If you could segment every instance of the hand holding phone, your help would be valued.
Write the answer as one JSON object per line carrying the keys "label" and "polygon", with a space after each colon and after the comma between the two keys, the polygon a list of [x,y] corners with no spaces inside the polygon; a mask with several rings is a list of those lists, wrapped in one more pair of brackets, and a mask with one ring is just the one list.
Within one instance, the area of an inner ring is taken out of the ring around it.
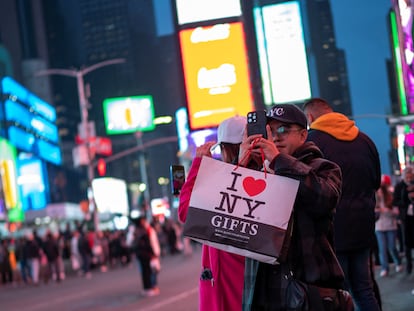
{"label": "hand holding phone", "polygon": [[250,136],[256,134],[260,134],[265,138],[267,139],[267,133],[266,128],[267,120],[266,113],[263,109],[263,111],[259,110],[260,111],[253,111],[248,113],[247,116],[247,135]]}

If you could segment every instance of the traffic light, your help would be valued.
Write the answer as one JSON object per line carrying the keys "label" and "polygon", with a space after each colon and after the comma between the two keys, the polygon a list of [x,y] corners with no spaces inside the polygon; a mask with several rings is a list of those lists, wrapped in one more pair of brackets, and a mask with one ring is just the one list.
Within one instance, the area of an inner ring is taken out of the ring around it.
{"label": "traffic light", "polygon": [[97,168],[99,176],[105,176],[106,172],[106,163],[104,159],[100,158],[97,163]]}

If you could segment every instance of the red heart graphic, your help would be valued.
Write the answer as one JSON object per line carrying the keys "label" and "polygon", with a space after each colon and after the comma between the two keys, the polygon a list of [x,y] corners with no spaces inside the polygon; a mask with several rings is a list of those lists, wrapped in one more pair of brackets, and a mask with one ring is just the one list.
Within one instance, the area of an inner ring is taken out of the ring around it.
{"label": "red heart graphic", "polygon": [[245,177],[243,181],[243,187],[246,192],[249,196],[254,196],[259,194],[264,191],[264,190],[266,187],[266,181],[262,179],[255,179],[252,177]]}

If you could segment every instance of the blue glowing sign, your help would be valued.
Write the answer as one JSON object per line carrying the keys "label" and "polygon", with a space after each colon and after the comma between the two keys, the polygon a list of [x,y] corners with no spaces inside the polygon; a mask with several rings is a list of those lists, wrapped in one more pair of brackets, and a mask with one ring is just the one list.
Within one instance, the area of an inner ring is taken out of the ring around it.
{"label": "blue glowing sign", "polygon": [[36,155],[45,160],[57,165],[60,165],[62,161],[61,156],[60,148],[57,146],[47,142],[40,139],[36,139],[34,135],[14,126],[10,126],[8,129],[8,137],[11,143],[15,145],[16,147],[25,151],[30,152]]}
{"label": "blue glowing sign", "polygon": [[33,210],[37,210],[45,208],[47,204],[47,197],[48,193],[47,184],[47,178],[45,172],[45,168],[43,164],[39,159],[35,158],[23,159],[25,160],[18,159],[17,163],[19,174],[19,186],[21,190],[22,196],[22,206],[24,211]]}
{"label": "blue glowing sign", "polygon": [[18,103],[10,100],[6,100],[5,105],[5,109],[6,115],[5,119],[9,121],[13,121],[18,124],[24,127],[29,131],[31,131],[41,137],[48,139],[48,140],[57,144],[59,139],[57,126],[49,122],[44,119],[29,112],[25,107]]}
{"label": "blue glowing sign", "polygon": [[60,148],[58,146],[54,145],[42,140],[36,140],[37,144],[38,154],[39,157],[44,159],[57,165],[59,165],[62,163],[61,154]]}
{"label": "blue glowing sign", "polygon": [[54,108],[46,102],[36,96],[25,88],[9,77],[6,77],[1,80],[2,93],[11,96],[12,99],[18,100],[28,106],[33,112],[37,113],[45,118],[51,122],[56,122],[56,112]]}

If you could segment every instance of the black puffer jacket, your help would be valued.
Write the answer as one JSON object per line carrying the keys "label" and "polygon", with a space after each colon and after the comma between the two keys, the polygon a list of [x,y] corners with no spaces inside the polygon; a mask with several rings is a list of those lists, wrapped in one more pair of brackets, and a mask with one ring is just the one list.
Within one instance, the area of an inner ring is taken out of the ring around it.
{"label": "black puffer jacket", "polygon": [[134,250],[137,258],[141,259],[145,259],[148,260],[155,256],[150,242],[150,239],[148,231],[142,228],[138,228],[136,231],[135,235],[134,246]]}
{"label": "black puffer jacket", "polygon": [[381,180],[381,173],[379,155],[375,145],[370,138],[356,127],[354,121],[339,113],[329,113],[320,117],[313,122],[307,139],[313,141],[321,150],[325,158],[336,163],[340,166],[342,174],[342,193],[334,220],[335,240],[335,247],[338,252],[357,250],[371,247],[375,241],[375,192],[379,188]]}

